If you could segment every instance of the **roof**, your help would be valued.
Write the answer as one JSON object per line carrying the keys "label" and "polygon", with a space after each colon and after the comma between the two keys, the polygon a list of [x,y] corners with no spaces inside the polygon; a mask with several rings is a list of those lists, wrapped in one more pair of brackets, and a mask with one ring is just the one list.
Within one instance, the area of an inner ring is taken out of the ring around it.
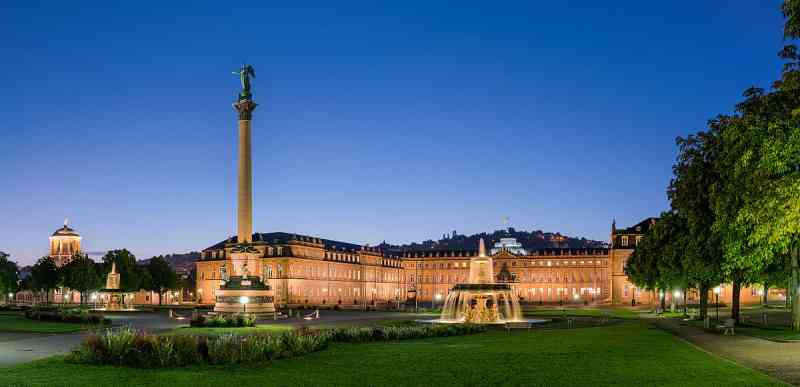
{"label": "roof", "polygon": [[617,229],[614,234],[616,235],[645,234],[649,231],[658,219],[654,217],[650,217],[645,219],[633,226],[628,228],[622,229]]}
{"label": "roof", "polygon": [[[303,241],[323,244],[326,249],[331,250],[357,251],[363,249],[362,245],[351,243],[338,241],[298,234],[282,232],[274,232],[270,233],[254,233],[251,240],[255,243],[272,244],[287,244],[292,241]],[[234,244],[238,242],[238,236],[233,236],[203,250],[218,250],[223,248],[229,244]]]}
{"label": "roof", "polygon": [[53,236],[73,236],[78,237],[79,235],[75,230],[70,228],[66,225],[63,226],[63,227],[55,231],[52,235]]}

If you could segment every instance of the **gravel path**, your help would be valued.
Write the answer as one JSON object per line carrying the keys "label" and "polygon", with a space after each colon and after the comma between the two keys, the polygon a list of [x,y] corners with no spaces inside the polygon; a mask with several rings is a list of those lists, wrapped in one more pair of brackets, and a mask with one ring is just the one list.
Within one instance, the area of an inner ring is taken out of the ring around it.
{"label": "gravel path", "polygon": [[727,336],[707,332],[702,329],[681,324],[677,319],[653,319],[654,324],[659,328],[669,331],[707,351],[723,357],[745,366],[758,370],[791,384],[800,386],[800,342],[780,343],[743,335]]}

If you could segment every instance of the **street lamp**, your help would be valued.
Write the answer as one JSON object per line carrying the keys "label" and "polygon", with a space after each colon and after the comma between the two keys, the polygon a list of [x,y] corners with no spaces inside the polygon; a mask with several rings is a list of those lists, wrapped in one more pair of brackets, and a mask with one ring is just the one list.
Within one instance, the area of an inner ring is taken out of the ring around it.
{"label": "street lamp", "polygon": [[719,320],[719,295],[721,291],[721,290],[720,286],[718,286],[714,288],[713,291],[715,293],[716,299],[716,318],[718,322]]}
{"label": "street lamp", "polygon": [[[435,299],[437,303],[441,301],[442,297],[442,294],[441,293],[437,293],[436,295],[435,293]],[[434,307],[435,309],[435,304]]]}
{"label": "street lamp", "polygon": [[249,297],[245,296],[241,296],[239,299],[239,301],[243,306],[243,313],[246,313],[246,306],[249,302]]}

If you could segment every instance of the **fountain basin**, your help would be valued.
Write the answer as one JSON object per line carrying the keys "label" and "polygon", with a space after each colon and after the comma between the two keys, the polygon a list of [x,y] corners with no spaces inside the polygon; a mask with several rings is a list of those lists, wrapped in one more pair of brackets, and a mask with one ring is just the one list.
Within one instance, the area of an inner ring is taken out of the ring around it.
{"label": "fountain basin", "polygon": [[502,324],[507,322],[524,321],[516,293],[508,283],[462,283],[454,286],[448,294],[442,312],[440,320],[447,321],[480,324]]}
{"label": "fountain basin", "polygon": [[[546,319],[522,319],[520,320],[511,320],[497,321],[481,322],[478,324],[487,325],[502,325],[506,323],[526,322],[533,325],[537,325],[547,323],[552,320]],[[423,324],[464,324],[468,322],[462,320],[451,320],[439,318],[437,319],[423,319],[415,320],[415,322]]]}

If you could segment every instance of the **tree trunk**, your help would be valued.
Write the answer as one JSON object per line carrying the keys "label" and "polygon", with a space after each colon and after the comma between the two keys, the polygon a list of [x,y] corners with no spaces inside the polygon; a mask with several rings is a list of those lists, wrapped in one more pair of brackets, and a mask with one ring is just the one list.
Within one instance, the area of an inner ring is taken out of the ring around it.
{"label": "tree trunk", "polygon": [[683,311],[686,316],[688,313],[688,286],[685,290],[684,288],[683,297]]}
{"label": "tree trunk", "polygon": [[660,300],[661,308],[662,312],[666,310],[666,291],[662,289],[660,296]]}
{"label": "tree trunk", "polygon": [[791,279],[790,288],[788,293],[791,294],[792,316],[792,330],[796,332],[800,332],[800,297],[798,297],[798,288],[800,285],[800,266],[798,261],[800,253],[800,247],[795,241],[790,252],[791,256]]}
{"label": "tree trunk", "polygon": [[670,310],[673,314],[675,312],[676,308],[676,298],[673,290],[673,294],[670,294]]}
{"label": "tree trunk", "polygon": [[699,316],[702,321],[707,317],[708,301],[708,296],[709,286],[701,282],[698,286],[699,292]]}
{"label": "tree trunk", "polygon": [[735,322],[738,326],[740,319],[740,296],[741,284],[740,279],[736,276],[734,276],[732,287],[732,293],[731,317]]}
{"label": "tree trunk", "polygon": [[769,284],[765,282],[763,286],[762,305],[763,306],[767,306],[768,304]]}
{"label": "tree trunk", "polygon": [[163,305],[162,304],[163,298],[163,293],[159,293],[159,306]]}

